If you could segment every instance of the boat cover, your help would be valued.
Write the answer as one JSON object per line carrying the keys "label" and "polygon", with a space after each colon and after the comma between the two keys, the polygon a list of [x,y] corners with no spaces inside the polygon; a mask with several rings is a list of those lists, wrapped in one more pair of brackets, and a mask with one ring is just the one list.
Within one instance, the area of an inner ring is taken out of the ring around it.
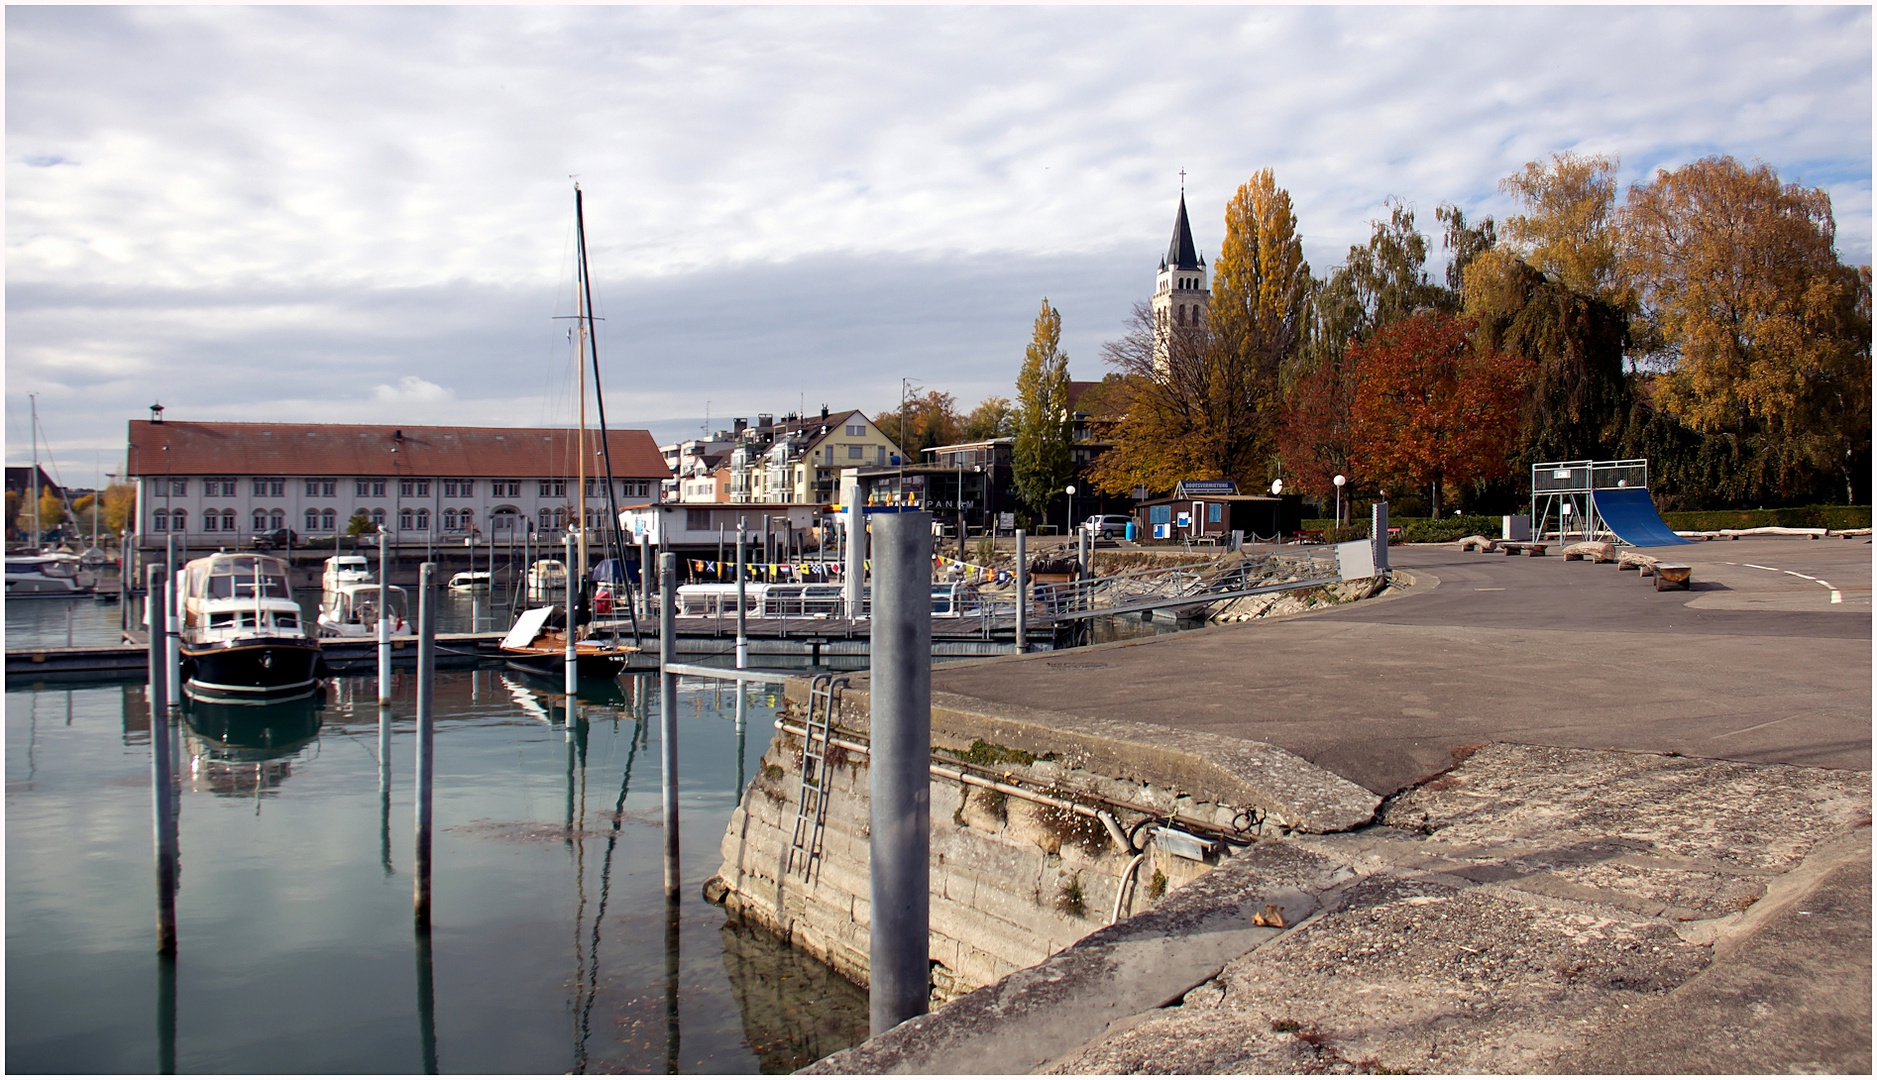
{"label": "boat cover", "polygon": [[549,616],[557,609],[553,605],[523,611],[500,645],[504,648],[522,648],[530,645],[541,632]]}
{"label": "boat cover", "polygon": [[1655,508],[1648,490],[1641,488],[1596,489],[1592,494],[1597,514],[1606,526],[1624,543],[1637,547],[1650,547],[1687,544],[1692,542],[1675,534],[1661,518]]}

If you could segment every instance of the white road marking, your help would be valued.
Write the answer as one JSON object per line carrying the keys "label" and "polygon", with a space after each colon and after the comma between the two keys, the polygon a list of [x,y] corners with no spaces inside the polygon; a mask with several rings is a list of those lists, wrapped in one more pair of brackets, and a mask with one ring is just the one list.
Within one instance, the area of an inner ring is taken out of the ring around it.
{"label": "white road marking", "polygon": [[1710,737],[1710,741],[1750,732],[1777,724],[1795,718],[1791,716],[1787,716],[1778,719]]}
{"label": "white road marking", "polygon": [[1505,587],[1476,587],[1475,591],[1506,591]]}
{"label": "white road marking", "polygon": [[[1829,582],[1812,576],[1784,569],[1756,564],[1737,564],[1750,568],[1782,573],[1815,583],[1829,590],[1829,604],[1843,604],[1842,591],[1831,586]],[[1726,565],[1736,565],[1730,563]]]}

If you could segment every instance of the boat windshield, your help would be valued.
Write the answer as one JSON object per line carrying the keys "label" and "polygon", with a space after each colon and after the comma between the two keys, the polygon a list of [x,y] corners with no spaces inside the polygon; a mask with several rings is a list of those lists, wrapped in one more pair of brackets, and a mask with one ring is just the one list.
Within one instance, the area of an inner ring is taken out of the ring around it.
{"label": "boat windshield", "polygon": [[[207,595],[209,599],[252,598],[256,595],[256,571],[251,567],[236,567],[233,573],[215,574],[209,578]],[[259,574],[261,596],[273,598],[290,598],[290,593],[285,575]]]}

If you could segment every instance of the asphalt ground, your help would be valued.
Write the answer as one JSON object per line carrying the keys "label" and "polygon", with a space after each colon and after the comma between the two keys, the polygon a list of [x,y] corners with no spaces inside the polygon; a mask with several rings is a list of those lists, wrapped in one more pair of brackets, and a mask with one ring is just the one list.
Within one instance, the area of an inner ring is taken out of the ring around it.
{"label": "asphalt ground", "polygon": [[1652,579],[1605,564],[1494,554],[1462,553],[1453,544],[1391,548],[1391,562],[1415,578],[1401,593],[1344,607],[1077,650],[1073,659],[1049,654],[954,663],[932,671],[934,691],[1100,719],[1133,720],[1269,743],[1291,751],[1380,795],[1389,795],[1449,767],[1463,748],[1492,742],[1680,754],[1692,757],[1863,770],[1871,769],[1871,546],[1864,540],[1753,539],[1649,550],[1652,555],[1694,567],[1691,590],[1655,592]]}

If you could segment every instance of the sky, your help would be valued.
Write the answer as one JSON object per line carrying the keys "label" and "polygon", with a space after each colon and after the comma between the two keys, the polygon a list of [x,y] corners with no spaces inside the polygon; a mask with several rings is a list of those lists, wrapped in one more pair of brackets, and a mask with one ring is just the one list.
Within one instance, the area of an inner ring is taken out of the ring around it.
{"label": "sky", "polygon": [[1713,153],[1760,161],[1833,197],[1842,259],[1871,262],[1872,16],[1864,7],[125,7],[6,8],[6,461],[30,461],[28,393],[63,479],[83,486],[122,458],[126,422],[161,401],[167,419],[557,426],[572,422],[573,183],[583,188],[608,421],[671,441],[759,413],[894,407],[904,383],[953,393],[963,408],[1011,388],[1043,299],[1061,311],[1073,377],[1101,378],[1100,348],[1150,293],[1183,182],[1197,240],[1209,258],[1219,247],[1225,201],[1260,167],[1290,191],[1312,270],[1325,276],[1399,199],[1433,237],[1440,203],[1498,217],[1515,210],[1498,181],[1555,151],[1619,155],[1624,186]]}

